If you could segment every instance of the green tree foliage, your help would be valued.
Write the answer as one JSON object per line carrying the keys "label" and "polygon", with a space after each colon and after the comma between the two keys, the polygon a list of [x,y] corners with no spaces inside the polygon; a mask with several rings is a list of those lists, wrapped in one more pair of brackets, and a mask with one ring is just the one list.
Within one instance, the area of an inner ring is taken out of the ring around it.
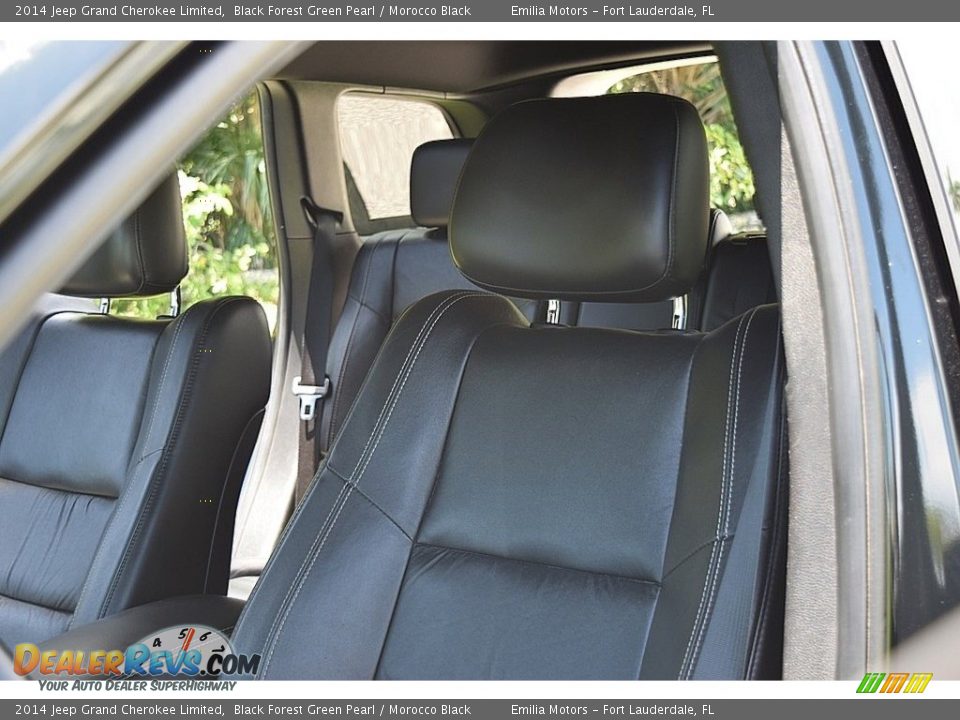
{"label": "green tree foliage", "polygon": [[[234,107],[223,120],[210,130],[192,150],[181,160],[180,168],[184,174],[197,178],[220,194],[228,198],[229,209],[222,203],[213,207],[199,231],[211,246],[223,249],[232,249],[266,242],[270,248],[275,246],[267,182],[257,100],[255,95],[250,95]],[[257,260],[265,267],[275,267],[275,257],[272,253]]]}
{"label": "green tree foliage", "polygon": [[716,62],[694,64],[649,71],[623,79],[608,89],[607,93],[646,92],[663,93],[682,97],[692,102],[699,112],[705,126],[709,150],[711,177],[711,203],[733,215],[752,212],[754,208],[754,180],[740,143],[728,97]]}
{"label": "green tree foliage", "polygon": [[[225,118],[205,134],[201,140],[178,164],[185,227],[190,256],[190,272],[181,285],[183,307],[208,297],[236,294],[249,295],[262,303],[272,323],[275,315],[279,291],[274,231],[266,179],[263,149],[256,95],[250,95],[232,108]],[[114,313],[138,317],[155,317],[168,311],[169,298],[163,296],[144,300],[119,300],[114,303]]]}

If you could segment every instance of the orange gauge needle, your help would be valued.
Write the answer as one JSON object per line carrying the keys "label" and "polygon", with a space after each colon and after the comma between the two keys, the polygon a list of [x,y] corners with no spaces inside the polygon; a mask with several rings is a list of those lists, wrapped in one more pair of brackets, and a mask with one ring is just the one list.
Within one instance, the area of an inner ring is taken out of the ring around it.
{"label": "orange gauge needle", "polygon": [[183,642],[182,648],[182,652],[187,651],[192,640],[195,634],[195,628],[190,628]]}

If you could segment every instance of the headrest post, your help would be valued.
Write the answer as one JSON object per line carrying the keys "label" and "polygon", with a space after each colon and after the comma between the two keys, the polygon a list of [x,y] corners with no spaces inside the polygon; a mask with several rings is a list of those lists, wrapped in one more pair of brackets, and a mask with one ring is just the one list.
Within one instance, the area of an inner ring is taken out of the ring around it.
{"label": "headrest post", "polygon": [[170,293],[170,300],[169,315],[174,318],[180,315],[182,301],[181,290],[179,285]]}
{"label": "headrest post", "polygon": [[557,299],[551,299],[547,301],[547,306],[545,320],[546,324],[553,325],[560,325],[561,301]]}
{"label": "headrest post", "polygon": [[99,305],[99,313],[103,315],[107,315],[110,313],[111,303],[111,299],[108,297],[101,297]]}
{"label": "headrest post", "polygon": [[687,325],[688,309],[688,296],[684,295],[673,298],[673,307],[672,328],[679,330],[686,329]]}

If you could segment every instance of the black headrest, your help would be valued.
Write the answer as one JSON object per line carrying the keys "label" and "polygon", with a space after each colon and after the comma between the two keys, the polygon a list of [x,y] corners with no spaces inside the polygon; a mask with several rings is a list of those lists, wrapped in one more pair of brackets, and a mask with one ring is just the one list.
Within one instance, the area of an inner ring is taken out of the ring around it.
{"label": "black headrest", "polygon": [[471,139],[452,139],[428,142],[415,149],[411,164],[410,191],[411,216],[417,224],[424,227],[447,227],[458,179],[473,143]]}
{"label": "black headrest", "polygon": [[148,296],[170,292],[178,286],[189,269],[178,176],[174,173],[159,184],[134,213],[106,238],[101,246],[60,291],[64,294],[87,297],[115,297]]}
{"label": "black headrest", "polygon": [[687,293],[695,283],[704,263],[708,236],[709,174],[705,132],[694,106],[679,98],[656,94],[634,93],[587,98],[532,100],[513,105],[494,117],[476,140],[460,178],[450,224],[450,242],[455,264],[468,279],[484,288],[518,297],[620,302],[656,302]]}

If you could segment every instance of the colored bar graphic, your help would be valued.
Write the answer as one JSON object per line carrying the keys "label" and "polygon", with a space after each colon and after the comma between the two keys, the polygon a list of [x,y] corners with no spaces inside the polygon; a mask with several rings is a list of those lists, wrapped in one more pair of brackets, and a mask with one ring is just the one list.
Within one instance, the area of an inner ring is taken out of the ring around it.
{"label": "colored bar graphic", "polygon": [[908,673],[890,673],[887,677],[880,690],[881,693],[896,693],[900,692],[906,682],[909,675]]}
{"label": "colored bar graphic", "polygon": [[932,678],[932,673],[914,673],[911,677],[904,691],[906,693],[923,693]]}
{"label": "colored bar graphic", "polygon": [[866,673],[857,689],[857,693],[871,694],[877,692],[889,694],[904,693],[923,693],[932,678],[933,673]]}
{"label": "colored bar graphic", "polygon": [[867,673],[863,678],[860,685],[857,690],[857,693],[872,693],[876,692],[885,676],[885,673]]}

